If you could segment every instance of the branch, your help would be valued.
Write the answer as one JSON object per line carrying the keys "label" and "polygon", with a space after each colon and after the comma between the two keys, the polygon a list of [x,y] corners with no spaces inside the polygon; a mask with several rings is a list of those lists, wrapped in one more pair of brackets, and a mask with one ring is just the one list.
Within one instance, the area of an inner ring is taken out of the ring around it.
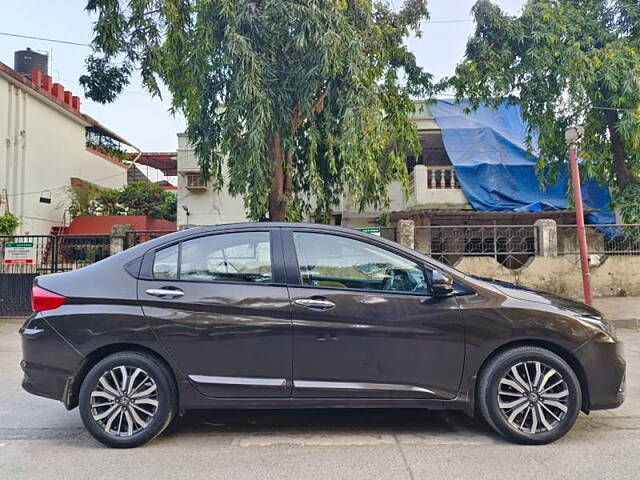
{"label": "branch", "polygon": [[[295,133],[300,126],[305,122],[307,118],[300,115],[300,110],[299,105],[297,101],[292,110],[292,133]],[[325,87],[322,92],[320,96],[312,108],[312,111],[316,113],[320,113],[324,110],[325,104],[325,100],[329,93],[328,87]]]}
{"label": "branch", "polygon": [[315,113],[321,113],[324,109],[324,102],[327,97],[329,92],[329,88],[327,87],[326,86],[318,100],[314,106],[313,109]]}

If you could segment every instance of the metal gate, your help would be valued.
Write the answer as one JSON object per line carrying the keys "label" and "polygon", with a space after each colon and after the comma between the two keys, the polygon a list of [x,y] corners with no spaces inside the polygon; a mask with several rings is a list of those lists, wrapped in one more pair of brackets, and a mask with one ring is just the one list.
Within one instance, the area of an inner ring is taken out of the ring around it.
{"label": "metal gate", "polygon": [[110,235],[14,235],[12,236],[0,236],[0,316],[19,316],[28,314],[31,310],[30,300],[31,294],[31,286],[36,276],[46,274],[72,270],[93,263],[109,256],[110,244]]}

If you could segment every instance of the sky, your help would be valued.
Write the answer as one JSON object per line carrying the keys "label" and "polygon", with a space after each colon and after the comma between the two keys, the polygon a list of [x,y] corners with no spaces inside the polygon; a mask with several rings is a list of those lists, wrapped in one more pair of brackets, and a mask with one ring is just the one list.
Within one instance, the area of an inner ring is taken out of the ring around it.
{"label": "sky", "polygon": [[[144,151],[174,151],[177,147],[177,134],[185,129],[184,118],[172,116],[169,112],[168,92],[162,99],[152,97],[145,92],[137,75],[115,103],[104,105],[98,104],[84,98],[78,79],[84,72],[84,61],[91,48],[2,35],[7,33],[55,39],[81,43],[91,43],[93,20],[84,9],[87,0],[0,0],[0,61],[12,67],[14,51],[28,48],[49,53],[52,67],[50,74],[55,80],[82,98],[81,111],[93,117]],[[437,79],[453,74],[456,65],[463,56],[467,38],[473,33],[474,26],[470,12],[474,0],[433,0],[428,3],[431,20],[424,24],[421,38],[408,39],[409,48],[415,53],[419,63]],[[520,12],[523,0],[494,0],[504,11],[514,14]],[[393,6],[399,7],[403,0],[388,0]]]}

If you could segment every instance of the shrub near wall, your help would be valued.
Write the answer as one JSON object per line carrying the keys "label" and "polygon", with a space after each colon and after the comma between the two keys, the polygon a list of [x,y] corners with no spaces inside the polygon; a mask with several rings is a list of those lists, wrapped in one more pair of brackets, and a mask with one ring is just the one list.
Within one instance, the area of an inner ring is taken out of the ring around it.
{"label": "shrub near wall", "polygon": [[[495,259],[488,257],[465,257],[454,267],[465,273],[507,281],[515,284],[548,291],[559,295],[581,300],[583,295],[580,265],[561,257],[535,257],[522,268],[515,270],[508,269],[498,263]],[[607,256],[600,265],[591,267],[591,285],[594,296],[640,296],[640,256]]]}

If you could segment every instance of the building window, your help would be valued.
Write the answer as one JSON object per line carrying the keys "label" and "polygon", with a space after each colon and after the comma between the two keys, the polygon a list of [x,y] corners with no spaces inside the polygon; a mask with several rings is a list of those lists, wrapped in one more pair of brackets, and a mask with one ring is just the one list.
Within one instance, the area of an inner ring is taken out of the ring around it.
{"label": "building window", "polygon": [[200,173],[186,173],[185,176],[186,184],[186,188],[190,190],[206,190],[206,183],[201,177]]}

